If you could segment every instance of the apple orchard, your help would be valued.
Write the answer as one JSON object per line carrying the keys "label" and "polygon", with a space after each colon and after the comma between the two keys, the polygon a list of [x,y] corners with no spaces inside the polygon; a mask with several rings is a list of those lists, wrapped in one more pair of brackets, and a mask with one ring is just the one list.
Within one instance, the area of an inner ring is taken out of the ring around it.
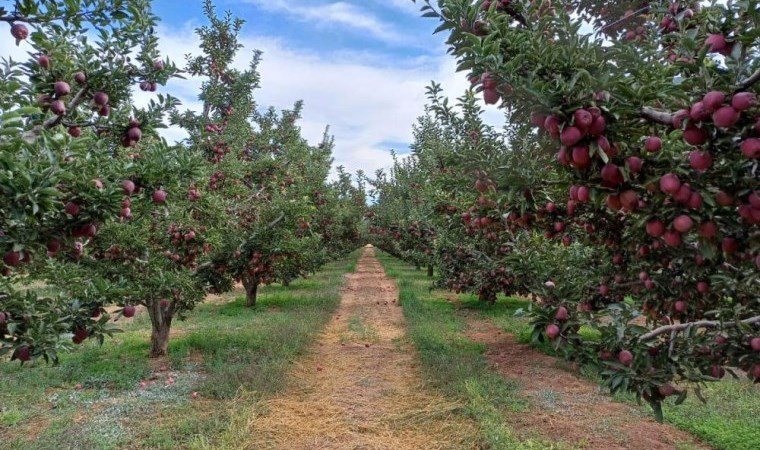
{"label": "apple orchard", "polygon": [[[558,355],[596,369],[612,391],[631,391],[649,403],[659,419],[664,398],[700,393],[700,386],[733,375],[760,381],[760,107],[757,97],[760,8],[757,1],[707,5],[700,2],[519,1],[499,0],[416,0],[425,17],[433,18],[472,88],[452,105],[435,82],[427,91],[429,104],[415,125],[411,155],[396,159],[391,171],[353,178],[342,170],[330,181],[332,137],[312,146],[302,137],[298,125],[302,104],[281,113],[258,106],[253,95],[259,84],[257,51],[244,71],[233,67],[242,20],[217,15],[210,1],[204,3],[208,24],[197,29],[202,51],[179,64],[160,52],[148,0],[45,1],[16,1],[13,8],[0,7],[0,21],[8,25],[5,42],[27,42],[33,49],[27,60],[0,67],[0,252],[4,256],[0,284],[0,355],[23,362],[41,358],[56,363],[60,353],[88,339],[102,340],[115,331],[113,319],[133,316],[141,305],[151,318],[151,357],[166,356],[172,320],[185,318],[210,293],[228,292],[242,282],[248,305],[255,305],[258,286],[295,280],[367,242],[427,270],[433,285],[494,303],[500,295],[530,297],[534,341],[549,341]],[[187,110],[164,89],[168,80],[181,76],[201,77],[202,112]],[[509,125],[501,130],[483,123],[481,101],[503,109]],[[168,144],[158,133],[166,125],[181,127],[189,137],[180,143]],[[152,95],[147,107],[135,107],[132,93],[136,88]],[[368,206],[365,185],[374,199]]]}

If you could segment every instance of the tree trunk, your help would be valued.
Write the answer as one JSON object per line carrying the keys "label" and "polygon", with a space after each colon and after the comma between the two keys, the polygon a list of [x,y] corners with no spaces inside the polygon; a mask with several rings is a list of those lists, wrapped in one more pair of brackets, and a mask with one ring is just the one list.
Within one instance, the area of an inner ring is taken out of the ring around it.
{"label": "tree trunk", "polygon": [[419,264],[415,264],[415,270],[419,271],[420,269],[421,271],[421,266]]}
{"label": "tree trunk", "polygon": [[245,276],[241,278],[244,286],[246,294],[246,307],[254,307],[256,304],[257,296],[257,292],[259,281],[257,277],[253,276]]}
{"label": "tree trunk", "polygon": [[150,357],[155,358],[162,357],[167,355],[170,330],[173,316],[173,305],[162,309],[158,300],[149,302],[148,307],[148,311],[151,321],[152,326],[151,341]]}
{"label": "tree trunk", "polygon": [[429,277],[433,277],[434,273],[434,268],[432,264],[429,264],[427,270],[427,276]]}

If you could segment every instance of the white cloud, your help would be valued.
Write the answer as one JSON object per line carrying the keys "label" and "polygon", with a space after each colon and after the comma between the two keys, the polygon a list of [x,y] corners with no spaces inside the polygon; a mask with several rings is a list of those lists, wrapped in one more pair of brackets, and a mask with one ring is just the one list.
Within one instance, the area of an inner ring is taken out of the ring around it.
{"label": "white cloud", "polygon": [[269,11],[284,13],[301,21],[324,26],[333,26],[337,25],[350,27],[358,31],[366,32],[382,41],[398,43],[404,41],[404,36],[392,29],[391,25],[368,13],[363,9],[351,4],[341,1],[319,5],[307,5],[286,0],[244,0],[247,2]]}
{"label": "white cloud", "polygon": [[[267,36],[244,35],[240,40],[244,47],[234,64],[241,69],[247,67],[253,48],[264,52],[260,67],[262,88],[254,94],[258,105],[263,108],[273,106],[278,110],[291,108],[295,101],[304,100],[303,118],[300,122],[303,135],[314,145],[321,140],[326,126],[330,126],[330,133],[335,136],[334,166],[343,165],[350,173],[362,168],[369,175],[379,168],[388,168],[392,162],[389,149],[383,146],[384,142],[412,142],[412,127],[418,116],[424,113],[425,87],[433,80],[442,83],[445,92],[452,97],[459,97],[469,85],[463,73],[455,74],[455,61],[441,49],[440,56],[413,58],[397,63],[376,56],[346,52],[319,54],[288,47],[284,41]],[[175,57],[189,53],[197,53],[198,42],[189,25],[181,29],[170,29],[163,27],[158,30],[162,53]],[[185,108],[199,110],[201,106],[197,100],[201,79],[172,80],[164,90],[181,99]],[[492,106],[486,116],[488,123],[503,124],[503,116]],[[183,135],[177,129],[162,133],[168,140]],[[148,94],[139,93],[139,98],[146,99]],[[395,148],[401,153],[406,148]]]}

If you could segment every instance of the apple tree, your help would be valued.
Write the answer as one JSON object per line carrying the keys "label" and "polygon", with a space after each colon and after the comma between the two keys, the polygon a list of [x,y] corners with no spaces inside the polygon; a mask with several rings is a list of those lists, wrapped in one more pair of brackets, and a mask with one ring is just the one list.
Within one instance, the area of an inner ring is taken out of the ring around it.
{"label": "apple tree", "polygon": [[[211,24],[199,29],[203,54],[188,57],[187,73],[205,78],[199,99],[203,102],[203,112],[174,112],[172,121],[189,131],[189,145],[200,150],[212,168],[205,183],[206,189],[221,199],[215,203],[223,209],[220,240],[213,248],[208,262],[198,267],[198,274],[217,291],[230,290],[234,282],[241,282],[245,289],[248,306],[255,306],[259,285],[277,282],[288,283],[315,270],[325,262],[329,256],[315,221],[331,197],[331,187],[327,182],[331,161],[332,140],[326,136],[318,146],[311,146],[301,135],[297,124],[302,108],[301,102],[296,102],[293,108],[279,113],[272,108],[260,110],[252,95],[259,85],[258,65],[261,53],[255,51],[248,67],[244,71],[235,67],[235,58],[242,46],[239,42],[239,35],[244,22],[229,15],[217,17],[210,2],[205,2],[205,9]],[[340,207],[336,199],[331,205]],[[321,221],[320,227],[329,225]]]}
{"label": "apple tree", "polygon": [[74,2],[52,1],[14,1],[12,6],[0,7],[0,21],[9,25],[7,42],[27,51],[28,57],[22,63],[4,58],[0,72],[0,189],[4,192],[0,201],[0,253],[4,254],[0,286],[0,352],[23,362],[37,357],[56,362],[58,349],[65,348],[70,337],[77,343],[92,334],[102,338],[109,330],[107,314],[94,318],[92,301],[111,294],[113,286],[83,278],[79,296],[70,296],[64,291],[76,281],[62,276],[77,272],[76,265],[95,243],[102,228],[117,219],[122,208],[120,174],[128,168],[134,148],[143,139],[152,143],[163,114],[176,104],[171,96],[158,95],[141,110],[134,107],[131,90],[142,85],[152,91],[177,73],[175,66],[160,58],[153,29],[157,20],[147,1],[131,0],[117,3],[97,0]]}
{"label": "apple tree", "polygon": [[[566,356],[598,365],[612,390],[630,390],[649,402],[661,419],[661,400],[674,394],[683,400],[690,385],[699,396],[699,383],[719,379],[734,367],[743,368],[751,379],[760,380],[760,258],[760,245],[757,161],[760,156],[756,81],[760,80],[757,46],[758,9],[756,1],[705,5],[695,2],[578,2],[557,7],[550,2],[440,0],[436,5],[424,0],[423,13],[440,21],[439,31],[447,31],[449,48],[485,100],[507,110],[514,125],[532,124],[539,129],[535,138],[541,149],[556,158],[546,180],[565,194],[550,199],[535,194],[541,187],[540,178],[530,193],[523,190],[519,204],[499,205],[508,219],[524,219],[528,213],[533,228],[583,247],[596,270],[582,270],[573,277],[530,281],[544,302],[535,314],[536,338],[549,337]],[[578,332],[581,325],[597,331],[599,338],[589,339]],[[515,186],[502,187],[516,198]],[[630,322],[640,313],[646,320]]]}

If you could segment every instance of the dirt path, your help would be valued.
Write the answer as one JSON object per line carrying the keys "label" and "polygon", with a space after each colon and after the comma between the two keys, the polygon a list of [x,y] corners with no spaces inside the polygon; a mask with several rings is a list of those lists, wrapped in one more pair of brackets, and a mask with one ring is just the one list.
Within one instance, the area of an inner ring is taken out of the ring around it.
{"label": "dirt path", "polygon": [[517,342],[514,336],[503,332],[488,321],[467,316],[469,338],[487,345],[486,357],[495,369],[507,378],[517,381],[533,405],[529,412],[509,417],[509,422],[519,431],[528,435],[535,434],[572,443],[581,443],[586,448],[597,450],[670,450],[678,448],[709,448],[698,442],[693,436],[667,425],[659,424],[649,416],[630,406],[612,401],[598,386],[561,367],[557,359],[539,352],[531,347]]}
{"label": "dirt path", "polygon": [[422,385],[422,376],[416,365],[416,353],[404,338],[405,322],[401,309],[397,304],[398,292],[394,282],[387,277],[372,248],[364,248],[355,273],[348,274],[337,312],[316,343],[314,352],[302,361],[293,372],[290,387],[281,395],[268,401],[266,405],[267,414],[250,418],[250,439],[245,446],[251,449],[383,449],[461,449],[474,448],[476,426],[453,412],[462,406],[425,391]]}

